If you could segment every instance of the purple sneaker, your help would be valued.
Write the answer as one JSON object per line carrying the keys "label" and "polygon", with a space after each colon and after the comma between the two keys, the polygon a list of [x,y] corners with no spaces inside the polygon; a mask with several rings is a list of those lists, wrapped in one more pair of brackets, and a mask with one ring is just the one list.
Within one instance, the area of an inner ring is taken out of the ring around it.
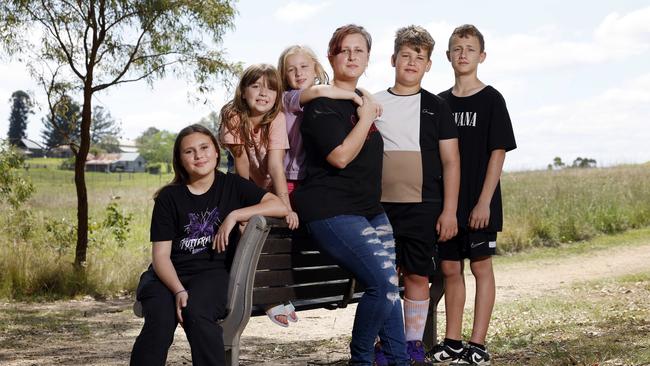
{"label": "purple sneaker", "polygon": [[375,345],[374,350],[375,360],[373,364],[373,366],[389,366],[388,360],[382,350],[381,346],[381,342],[377,342]]}
{"label": "purple sneaker", "polygon": [[409,356],[411,361],[411,365],[416,366],[430,366],[431,364],[430,362],[426,361],[425,357],[425,353],[423,345],[421,341],[407,341],[407,353]]}

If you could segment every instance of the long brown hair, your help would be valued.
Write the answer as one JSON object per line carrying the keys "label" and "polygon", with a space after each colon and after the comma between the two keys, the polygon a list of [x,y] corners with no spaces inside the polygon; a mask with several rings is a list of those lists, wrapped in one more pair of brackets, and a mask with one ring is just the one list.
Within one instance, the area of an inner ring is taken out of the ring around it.
{"label": "long brown hair", "polygon": [[185,137],[194,133],[200,133],[209,137],[212,142],[217,153],[217,160],[215,170],[216,172],[220,164],[219,144],[217,139],[211,131],[205,126],[198,124],[193,124],[182,129],[178,134],[175,140],[173,148],[173,159],[172,163],[174,174],[174,176],[171,182],[157,190],[154,195],[154,200],[164,188],[171,185],[183,185],[189,183],[189,174],[182,164],[181,155],[181,142]]}
{"label": "long brown hair", "polygon": [[220,127],[222,137],[224,132],[228,132],[243,142],[244,146],[249,146],[253,143],[252,138],[252,131],[253,127],[250,118],[251,111],[244,98],[244,92],[245,88],[253,84],[262,77],[266,78],[269,88],[277,92],[273,107],[263,117],[260,123],[261,133],[261,143],[267,146],[269,138],[270,124],[277,116],[281,109],[281,79],[276,68],[269,64],[256,64],[247,68],[242,75],[235,92],[234,98],[230,101],[221,109],[220,118],[221,123]]}

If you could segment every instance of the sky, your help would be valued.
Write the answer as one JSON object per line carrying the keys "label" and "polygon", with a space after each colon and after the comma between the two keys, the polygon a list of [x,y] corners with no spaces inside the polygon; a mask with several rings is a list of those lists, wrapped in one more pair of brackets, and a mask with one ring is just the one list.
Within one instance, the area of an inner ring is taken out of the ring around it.
{"label": "sky", "polygon": [[[448,38],[455,26],[467,23],[475,24],[485,37],[487,58],[479,67],[478,76],[485,83],[493,86],[503,94],[510,113],[518,148],[507,154],[505,167],[507,171],[543,169],[557,156],[569,163],[578,157],[595,158],[600,166],[650,161],[650,1],[625,0],[617,1],[445,1],[398,1],[370,1],[331,0],[327,1],[245,1],[236,2],[235,28],[226,34],[222,46],[229,60],[243,62],[244,66],[264,62],[276,65],[278,56],[285,47],[294,44],[305,44],[315,50],[321,62],[331,75],[326,56],[327,43],[333,31],[340,25],[354,23],[364,26],[373,36],[369,67],[358,85],[370,91],[382,90],[393,85],[394,71],[390,64],[395,31],[400,27],[412,24],[424,26],[436,40],[430,73],[425,74],[422,86],[436,94],[454,85],[453,72],[445,55]],[[221,87],[210,95],[207,103],[196,103],[188,96],[193,86],[186,81],[168,78],[154,83],[152,87],[143,82],[112,88],[97,95],[94,103],[105,107],[121,123],[123,139],[133,139],[151,126],[175,132],[220,108],[233,95]],[[28,138],[41,142],[42,119],[47,106],[44,94],[19,62],[0,59],[0,136],[6,136],[10,109],[9,99],[13,91],[20,89],[30,91],[41,108],[28,121]]]}

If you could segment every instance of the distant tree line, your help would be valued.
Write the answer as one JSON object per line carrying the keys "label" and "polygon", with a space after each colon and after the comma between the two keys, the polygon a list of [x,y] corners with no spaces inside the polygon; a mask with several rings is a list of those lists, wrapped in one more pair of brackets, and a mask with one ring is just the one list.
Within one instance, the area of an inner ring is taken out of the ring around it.
{"label": "distant tree line", "polygon": [[561,157],[555,157],[552,163],[547,166],[547,170],[553,170],[567,168],[593,168],[597,167],[597,162],[595,159],[584,157],[576,157],[570,165],[566,165],[562,160]]}

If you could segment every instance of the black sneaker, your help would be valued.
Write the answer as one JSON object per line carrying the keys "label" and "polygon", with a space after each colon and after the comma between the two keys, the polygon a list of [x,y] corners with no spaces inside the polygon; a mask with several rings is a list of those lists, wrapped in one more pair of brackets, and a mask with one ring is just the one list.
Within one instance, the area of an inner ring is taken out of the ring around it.
{"label": "black sneaker", "polygon": [[451,365],[462,365],[485,366],[490,366],[490,356],[487,350],[483,350],[475,346],[469,345],[463,352],[458,359],[452,362]]}
{"label": "black sneaker", "polygon": [[426,355],[428,360],[433,364],[448,364],[449,362],[457,360],[463,352],[463,348],[458,349],[454,349],[447,345],[443,341],[433,347]]}

